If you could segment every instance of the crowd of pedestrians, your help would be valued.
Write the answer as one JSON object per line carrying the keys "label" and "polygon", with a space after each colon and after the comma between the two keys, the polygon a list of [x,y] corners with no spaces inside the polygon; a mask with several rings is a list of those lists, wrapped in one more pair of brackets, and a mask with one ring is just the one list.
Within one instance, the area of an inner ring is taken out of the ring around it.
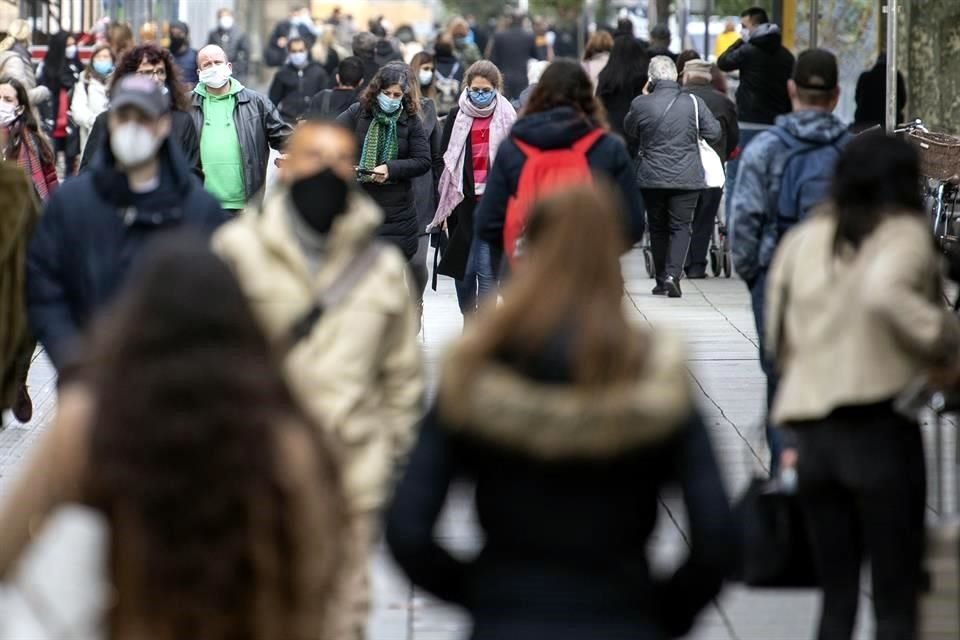
{"label": "crowd of pedestrians", "polygon": [[[918,426],[893,411],[898,394],[932,369],[949,378],[960,348],[960,321],[941,306],[937,256],[920,212],[918,158],[910,146],[875,132],[856,138],[834,112],[841,93],[837,59],[823,48],[792,54],[762,8],[744,10],[741,34],[728,22],[713,63],[695,50],[672,52],[665,24],[640,40],[628,20],[584,40],[512,11],[491,31],[471,17],[454,17],[421,43],[412,28],[375,19],[362,31],[337,8],[322,25],[301,5],[271,31],[259,56],[229,9],[221,9],[203,47],[193,48],[189,24],[145,25],[136,44],[128,24],[105,25],[86,65],[79,59],[78,34],[54,34],[39,69],[30,63],[26,22],[14,21],[0,47],[0,196],[10,214],[0,229],[0,404],[23,423],[33,416],[26,376],[38,342],[59,374],[58,414],[0,512],[0,579],[12,575],[39,521],[65,503],[79,503],[102,514],[110,533],[107,573],[116,597],[105,619],[109,637],[360,640],[371,609],[369,559],[382,536],[413,584],[470,612],[475,640],[681,637],[737,570],[745,550],[676,336],[633,326],[624,308],[620,257],[649,241],[654,295],[682,299],[684,279],[704,279],[715,229],[729,235],[734,268],[750,292],[764,374],[771,475],[795,470],[824,598],[818,640],[851,639],[863,559],[870,559],[879,639],[915,639],[923,550],[924,460]],[[452,277],[464,326],[429,388],[418,339],[430,276]],[[678,484],[688,514],[689,556],[670,577],[657,576],[648,557],[661,491]],[[434,530],[452,483],[469,479],[484,536],[479,556],[467,562],[446,548]],[[857,130],[872,125],[881,60],[858,84]],[[266,94],[257,91],[261,59],[271,73]],[[735,99],[726,92],[728,72],[740,74]]]}

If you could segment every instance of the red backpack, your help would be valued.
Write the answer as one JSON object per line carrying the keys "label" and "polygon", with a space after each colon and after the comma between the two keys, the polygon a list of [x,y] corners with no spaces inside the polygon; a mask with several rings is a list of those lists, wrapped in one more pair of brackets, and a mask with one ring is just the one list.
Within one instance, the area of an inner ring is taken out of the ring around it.
{"label": "red backpack", "polygon": [[508,201],[504,226],[504,251],[512,264],[515,260],[524,232],[530,209],[537,200],[561,187],[593,182],[593,176],[585,155],[605,131],[598,128],[584,135],[569,148],[542,150],[514,138],[513,141],[525,156],[526,160],[520,174],[516,192]]}

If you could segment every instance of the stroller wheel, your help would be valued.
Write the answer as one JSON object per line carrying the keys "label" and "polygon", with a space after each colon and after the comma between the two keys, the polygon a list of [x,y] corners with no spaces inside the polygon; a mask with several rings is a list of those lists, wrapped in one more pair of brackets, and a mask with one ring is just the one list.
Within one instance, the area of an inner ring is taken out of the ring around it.
{"label": "stroller wheel", "polygon": [[725,278],[730,278],[732,275],[732,258],[730,252],[723,252],[722,265],[723,274]]}
{"label": "stroller wheel", "polygon": [[719,249],[715,247],[710,247],[709,258],[711,271],[714,277],[720,277],[722,270],[721,257],[721,253]]}
{"label": "stroller wheel", "polygon": [[656,274],[655,271],[652,254],[649,249],[644,249],[643,252],[644,263],[645,269],[649,278],[654,278]]}

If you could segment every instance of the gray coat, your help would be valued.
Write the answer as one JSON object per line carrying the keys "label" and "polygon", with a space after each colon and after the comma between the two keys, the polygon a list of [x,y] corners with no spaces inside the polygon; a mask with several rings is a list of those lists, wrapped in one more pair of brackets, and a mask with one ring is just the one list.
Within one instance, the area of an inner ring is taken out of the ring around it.
{"label": "gray coat", "polygon": [[[283,121],[277,109],[269,99],[251,90],[245,88],[236,94],[236,106],[234,112],[234,121],[242,152],[244,164],[243,171],[245,194],[248,203],[260,192],[265,183],[271,147],[277,150],[282,150],[288,137],[293,131],[291,126]],[[198,137],[202,137],[204,97],[194,92],[192,114]]]}
{"label": "gray coat", "polygon": [[[701,99],[681,91],[677,82],[660,80],[650,95],[641,95],[634,99],[624,122],[624,131],[632,148],[639,148],[637,160],[637,185],[641,188],[655,189],[698,190],[705,188],[704,175],[699,153],[693,98],[697,100],[699,107],[699,135],[712,145],[717,144],[722,136],[722,127]],[[675,96],[679,96],[666,115],[661,118]]]}
{"label": "gray coat", "polygon": [[430,145],[432,161],[432,171],[414,178],[413,185],[417,211],[418,232],[423,233],[426,227],[432,220],[436,210],[437,190],[439,179],[444,167],[441,143],[443,128],[439,123],[435,103],[431,98],[421,98],[421,116],[423,124],[424,132]]}

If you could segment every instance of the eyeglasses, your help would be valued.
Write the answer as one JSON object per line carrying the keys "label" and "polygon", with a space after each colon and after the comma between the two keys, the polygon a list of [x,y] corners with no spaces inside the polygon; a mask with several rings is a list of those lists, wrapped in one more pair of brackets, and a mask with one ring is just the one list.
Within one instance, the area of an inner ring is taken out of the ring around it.
{"label": "eyeglasses", "polygon": [[469,90],[473,92],[483,94],[481,95],[486,95],[494,92],[494,89],[490,88],[472,88],[472,86]]}
{"label": "eyeglasses", "polygon": [[150,77],[165,78],[167,74],[164,67],[158,67],[153,69],[147,70],[137,70],[137,75],[146,77]]}

